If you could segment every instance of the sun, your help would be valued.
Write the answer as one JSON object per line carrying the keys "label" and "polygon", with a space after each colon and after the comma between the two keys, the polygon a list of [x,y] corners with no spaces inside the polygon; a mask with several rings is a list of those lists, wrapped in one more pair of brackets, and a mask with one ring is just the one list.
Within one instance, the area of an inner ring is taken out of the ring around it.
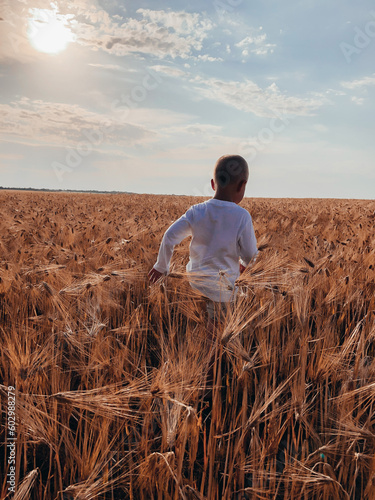
{"label": "sun", "polygon": [[59,15],[56,7],[52,4],[53,10],[43,9],[38,9],[34,8],[29,10],[30,14],[28,26],[28,37],[31,44],[38,51],[50,54],[57,54],[65,50],[69,43],[75,40],[75,38],[68,25],[68,22],[71,16],[67,16]]}

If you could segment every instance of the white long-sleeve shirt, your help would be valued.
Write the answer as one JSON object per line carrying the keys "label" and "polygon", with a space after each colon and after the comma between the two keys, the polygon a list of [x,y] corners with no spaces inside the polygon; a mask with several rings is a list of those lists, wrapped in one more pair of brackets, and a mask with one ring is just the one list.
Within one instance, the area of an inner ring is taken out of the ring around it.
{"label": "white long-sleeve shirt", "polygon": [[239,261],[245,266],[258,254],[256,239],[251,217],[248,211],[233,202],[213,199],[194,205],[183,215],[167,229],[162,240],[157,261],[154,268],[161,273],[168,273],[174,246],[188,236],[192,236],[190,247],[190,259],[186,267],[188,273],[191,286],[210,299],[216,302],[227,302],[234,298],[235,282],[239,275]]}

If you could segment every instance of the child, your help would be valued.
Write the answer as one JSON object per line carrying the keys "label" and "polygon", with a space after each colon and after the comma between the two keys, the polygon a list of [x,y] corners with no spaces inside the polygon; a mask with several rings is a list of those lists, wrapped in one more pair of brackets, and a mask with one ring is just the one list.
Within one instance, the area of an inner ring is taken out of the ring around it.
{"label": "child", "polygon": [[157,282],[163,274],[168,274],[170,262],[175,245],[180,243],[183,239],[191,235],[192,239],[190,246],[190,259],[186,267],[188,273],[191,286],[207,298],[207,309],[209,317],[212,320],[226,312],[227,305],[235,299],[236,290],[235,281],[248,265],[256,256],[258,252],[251,216],[248,211],[238,205],[243,199],[249,175],[248,163],[241,156],[235,155],[226,155],[219,158],[214,168],[214,178],[210,181],[215,194],[213,198],[202,203],[194,205],[183,215],[168,228],[162,240],[157,261],[153,268],[148,275],[152,283]]}

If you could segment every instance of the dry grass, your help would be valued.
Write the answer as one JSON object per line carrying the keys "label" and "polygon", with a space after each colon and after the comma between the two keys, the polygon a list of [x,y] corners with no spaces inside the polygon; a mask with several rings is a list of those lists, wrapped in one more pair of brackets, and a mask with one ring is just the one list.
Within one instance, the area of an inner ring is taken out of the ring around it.
{"label": "dry grass", "polygon": [[[215,333],[214,342],[208,340],[203,308],[189,287],[184,273],[188,242],[177,247],[173,260],[173,274],[160,285],[150,287],[147,278],[165,229],[198,199],[187,197],[1,192],[0,253],[0,369],[2,422],[6,422],[6,385],[17,387],[17,499],[243,499],[375,499],[375,359],[375,279],[374,202],[318,200],[249,200],[242,203],[252,213],[261,253],[255,265],[241,276],[242,291],[232,316]],[[7,451],[4,445],[0,457],[2,476],[0,499],[6,498]],[[7,443],[4,425],[1,429],[1,443]]]}

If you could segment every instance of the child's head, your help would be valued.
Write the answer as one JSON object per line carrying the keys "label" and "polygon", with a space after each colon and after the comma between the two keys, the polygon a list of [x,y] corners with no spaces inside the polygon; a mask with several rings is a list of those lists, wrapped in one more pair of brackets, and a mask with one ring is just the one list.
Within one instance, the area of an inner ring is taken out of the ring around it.
{"label": "child's head", "polygon": [[217,160],[214,170],[214,177],[211,182],[211,184],[216,193],[216,197],[239,203],[243,198],[247,181],[249,176],[249,170],[248,165],[245,159],[238,155],[224,155]]}

